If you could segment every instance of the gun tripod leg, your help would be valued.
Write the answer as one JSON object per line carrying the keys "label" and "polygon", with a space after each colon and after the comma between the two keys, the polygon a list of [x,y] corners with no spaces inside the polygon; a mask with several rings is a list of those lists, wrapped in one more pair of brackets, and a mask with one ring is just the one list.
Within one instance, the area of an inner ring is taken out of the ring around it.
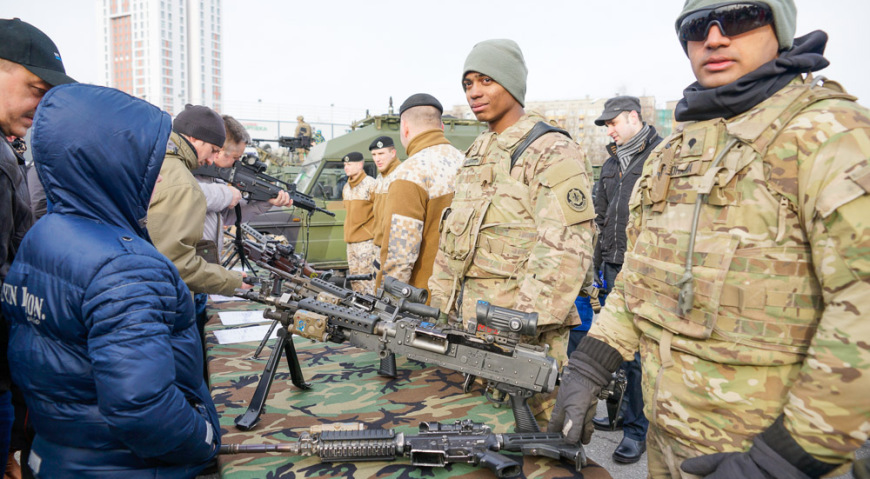
{"label": "gun tripod leg", "polygon": [[269,329],[253,354],[252,359],[258,359],[262,351],[270,338],[278,323],[278,320],[273,320],[270,325]]}
{"label": "gun tripod leg", "polygon": [[302,373],[301,368],[292,338],[292,337],[285,341],[284,348],[285,356],[286,356],[291,377],[291,383],[298,388],[303,390],[307,390],[311,388],[311,384],[305,381]]}
{"label": "gun tripod leg", "polygon": [[[310,385],[301,380],[301,371],[295,349],[292,344],[292,338],[283,328],[278,331],[277,341],[270,355],[250,403],[245,413],[237,417],[234,422],[237,428],[246,431],[256,426],[264,409],[266,400],[272,384],[281,356],[286,354],[293,384],[302,389],[309,389]],[[303,383],[304,387],[298,385]]]}

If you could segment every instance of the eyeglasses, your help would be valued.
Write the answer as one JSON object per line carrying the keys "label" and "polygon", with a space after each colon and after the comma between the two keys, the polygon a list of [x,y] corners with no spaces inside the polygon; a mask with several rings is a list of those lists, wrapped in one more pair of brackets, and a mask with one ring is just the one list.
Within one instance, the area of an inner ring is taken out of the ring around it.
{"label": "eyeglasses", "polygon": [[774,23],[773,13],[770,8],[764,5],[748,3],[739,3],[727,5],[712,9],[704,9],[691,13],[682,19],[679,26],[678,36],[681,41],[704,41],[707,37],[711,25],[716,24],[723,36],[735,36]]}

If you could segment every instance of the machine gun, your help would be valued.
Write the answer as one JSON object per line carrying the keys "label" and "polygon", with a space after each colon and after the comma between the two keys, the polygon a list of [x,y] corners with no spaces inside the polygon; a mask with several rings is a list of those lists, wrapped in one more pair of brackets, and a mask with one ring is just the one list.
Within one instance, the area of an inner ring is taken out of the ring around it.
{"label": "machine gun", "polygon": [[458,420],[451,424],[432,422],[421,422],[418,435],[406,435],[393,429],[363,430],[356,428],[349,430],[325,430],[318,432],[303,432],[297,442],[281,444],[241,445],[221,445],[220,454],[262,453],[274,452],[300,456],[318,456],[323,462],[391,461],[398,457],[408,456],[412,465],[419,467],[443,467],[450,463],[465,463],[490,469],[500,478],[517,477],[522,471],[521,465],[512,458],[498,451],[519,452],[524,455],[543,456],[558,460],[563,459],[571,462],[576,471],[580,471],[587,463],[583,446],[566,443],[561,433],[514,433],[494,434],[489,426],[468,420]]}
{"label": "machine gun", "polygon": [[383,359],[391,353],[463,373],[470,377],[479,377],[487,381],[486,398],[499,403],[510,402],[516,423],[516,432],[538,432],[539,428],[526,401],[535,393],[554,391],[558,376],[557,362],[547,355],[548,346],[534,346],[521,343],[520,336],[533,336],[537,325],[537,313],[525,313],[495,306],[483,301],[478,302],[475,320],[469,322],[468,330],[435,324],[401,312],[412,311],[436,316],[427,305],[404,302],[387,320],[381,315],[309,298],[293,301],[291,294],[285,293],[279,298],[250,290],[237,292],[238,296],[274,306],[264,312],[264,318],[278,320],[283,325],[248,410],[235,420],[236,427],[245,430],[253,428],[259,419],[281,354],[286,356],[291,373],[291,382],[302,390],[311,386],[304,381],[292,341],[287,336],[294,334],[321,342],[347,343],[375,352]]}
{"label": "machine gun", "polygon": [[286,190],[293,202],[293,206],[300,208],[312,214],[316,211],[335,217],[335,213],[319,207],[311,196],[298,192],[294,183],[288,183],[265,174],[255,165],[251,165],[240,160],[235,162],[231,168],[221,168],[214,165],[208,165],[202,166],[192,171],[194,175],[219,178],[240,190],[244,198],[256,201],[265,201],[277,197],[282,190]]}
{"label": "machine gun", "polygon": [[294,246],[282,244],[266,235],[259,232],[249,225],[243,224],[239,226],[243,234],[254,239],[254,241],[245,239],[243,243],[244,251],[247,257],[261,267],[279,270],[272,273],[273,276],[283,274],[282,278],[287,275],[294,276],[330,278],[333,274],[332,270],[317,270],[307,263],[301,255],[296,253]]}
{"label": "machine gun", "polygon": [[280,136],[278,139],[279,146],[287,148],[293,150],[302,148],[307,149],[311,147],[311,136],[302,136],[294,137],[284,136]]}

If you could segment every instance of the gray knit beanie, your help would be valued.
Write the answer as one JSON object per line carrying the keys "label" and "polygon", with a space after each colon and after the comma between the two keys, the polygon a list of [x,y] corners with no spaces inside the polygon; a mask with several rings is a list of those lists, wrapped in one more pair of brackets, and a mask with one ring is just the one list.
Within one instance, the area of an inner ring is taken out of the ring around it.
{"label": "gray knit beanie", "polygon": [[187,104],[184,110],[177,115],[173,122],[173,130],[177,132],[203,141],[223,148],[226,137],[226,131],[224,121],[220,115],[212,109],[205,106]]}
{"label": "gray knit beanie", "polygon": [[527,71],[522,52],[515,41],[508,39],[493,39],[480,42],[474,46],[465,61],[463,72],[463,79],[468,72],[476,72],[488,76],[501,85],[523,106],[526,91]]}
{"label": "gray knit beanie", "polygon": [[[761,3],[767,5],[772,11],[774,18],[774,29],[779,44],[780,50],[787,50],[792,47],[796,28],[796,7],[793,0],[756,0],[755,3]],[[709,0],[686,0],[684,7],[676,22],[676,30],[679,34],[680,25],[684,17],[698,10],[745,2],[735,1]],[[683,45],[684,51],[687,45]]]}

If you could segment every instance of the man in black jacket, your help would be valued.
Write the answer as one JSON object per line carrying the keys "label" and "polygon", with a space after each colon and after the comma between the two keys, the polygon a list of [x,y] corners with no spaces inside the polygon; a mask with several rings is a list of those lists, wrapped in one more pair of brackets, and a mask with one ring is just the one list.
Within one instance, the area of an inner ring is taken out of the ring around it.
{"label": "man in black jacket", "polygon": [[[603,287],[602,293],[607,294],[613,286],[614,279],[622,267],[627,242],[626,229],[629,213],[629,200],[635,183],[641,174],[645,160],[662,139],[653,127],[643,122],[638,98],[630,96],[619,96],[606,101],[604,113],[594,122],[599,126],[606,126],[608,135],[614,140],[607,147],[610,157],[603,165],[594,204],[596,211],[596,223],[599,229],[599,240],[595,248],[594,267]],[[613,453],[613,460],[620,463],[633,463],[638,461],[646,449],[645,442],[648,424],[643,412],[643,400],[641,386],[641,370],[638,358],[632,361],[626,361],[622,366],[626,372],[627,384],[621,412],[624,437]],[[607,430],[611,428],[607,417],[593,419],[594,427]],[[603,297],[599,297],[603,305]]]}
{"label": "man in black jacket", "polygon": [[[0,285],[5,278],[22,238],[33,223],[28,191],[23,172],[24,161],[18,150],[11,145],[10,140],[23,138],[32,124],[37,105],[46,91],[57,85],[75,81],[67,76],[57,48],[48,36],[33,26],[17,19],[0,19],[0,130],[2,134],[0,140]],[[5,471],[13,418],[10,388],[11,384],[6,354],[7,332],[5,321],[0,313],[0,472]]]}

